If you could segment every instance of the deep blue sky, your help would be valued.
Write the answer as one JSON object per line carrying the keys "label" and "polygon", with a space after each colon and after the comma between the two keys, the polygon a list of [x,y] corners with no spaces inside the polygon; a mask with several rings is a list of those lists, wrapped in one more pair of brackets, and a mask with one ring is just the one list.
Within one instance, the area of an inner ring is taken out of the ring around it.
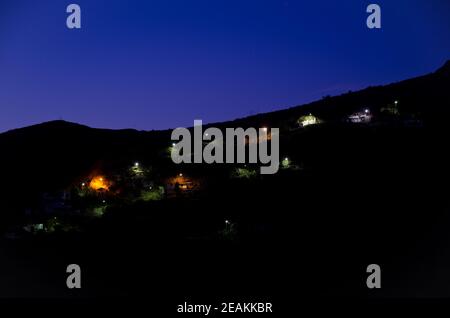
{"label": "deep blue sky", "polygon": [[[292,106],[315,100],[325,95],[332,95],[373,85],[388,83],[431,72],[450,58],[450,1],[446,0],[359,0],[331,1],[325,0],[305,1],[283,0],[88,0],[0,0],[0,131],[56,119],[62,119],[97,127],[118,128],[157,129],[192,125],[195,118],[208,122],[221,121]],[[382,30],[370,30],[365,26],[366,17],[365,8],[370,3],[379,3],[382,8]],[[66,5],[77,2],[82,8],[82,30],[66,29]]]}

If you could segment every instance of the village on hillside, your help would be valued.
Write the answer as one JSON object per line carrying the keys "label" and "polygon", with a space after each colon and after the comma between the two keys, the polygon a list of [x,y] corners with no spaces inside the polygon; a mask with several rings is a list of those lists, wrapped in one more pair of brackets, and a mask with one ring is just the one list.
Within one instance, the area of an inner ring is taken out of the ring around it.
{"label": "village on hillside", "polygon": [[[173,165],[162,174],[158,172],[158,168],[149,163],[136,160],[124,166],[109,170],[102,168],[96,168],[72,182],[68,187],[54,191],[41,193],[38,205],[27,207],[23,212],[22,222],[10,228],[3,236],[8,239],[17,239],[34,235],[48,235],[55,232],[72,232],[83,231],[83,225],[90,220],[102,218],[108,210],[117,206],[131,205],[138,202],[143,202],[173,200],[195,200],[200,198],[210,185],[207,173],[197,172],[193,173],[182,165]],[[332,123],[321,118],[312,113],[307,113],[294,120],[287,130],[280,132],[287,135],[330,124],[346,126],[351,125],[359,125],[367,127],[376,127],[388,124],[393,124],[409,127],[422,127],[423,123],[419,114],[402,112],[401,102],[396,100],[391,103],[377,109],[362,106],[356,111]],[[248,179],[263,178],[256,166],[244,164],[227,165],[227,179]],[[298,172],[305,168],[300,158],[292,157],[289,149],[282,149],[280,155],[280,173]],[[159,152],[168,159],[173,145],[168,139],[166,148]],[[224,220],[226,228],[230,221]],[[250,142],[261,142],[258,140]]]}

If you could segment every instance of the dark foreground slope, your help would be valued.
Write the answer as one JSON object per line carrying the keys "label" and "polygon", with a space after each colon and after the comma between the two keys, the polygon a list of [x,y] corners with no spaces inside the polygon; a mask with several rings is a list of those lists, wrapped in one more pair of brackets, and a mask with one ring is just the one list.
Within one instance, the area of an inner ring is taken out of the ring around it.
{"label": "dark foreground slope", "polygon": [[[6,155],[1,160],[3,181],[1,196],[6,207],[1,211],[14,216],[48,188],[67,186],[81,174],[96,166],[113,167],[138,159],[152,165],[161,175],[175,173],[181,170],[206,178],[207,185],[199,196],[119,205],[110,208],[103,217],[86,224],[82,232],[44,235],[18,241],[1,241],[3,262],[1,295],[64,297],[123,297],[154,302],[189,295],[250,295],[288,297],[297,301],[313,299],[400,297],[450,296],[450,234],[450,207],[447,182],[450,176],[448,145],[449,127],[449,64],[437,72],[415,79],[323,100],[312,104],[226,123],[222,126],[277,126],[281,128],[281,156],[289,158],[295,167],[283,169],[276,175],[245,178],[230,178],[230,166],[174,166],[163,152],[170,140],[169,132],[150,132],[97,130],[61,122],[53,122],[0,135],[0,144]],[[84,287],[79,291],[68,291],[65,286],[65,265],[78,262],[86,272]],[[382,269],[382,289],[375,291],[365,288],[367,264],[378,263]],[[346,115],[365,107],[369,107],[378,119],[369,124],[351,124],[345,121]],[[322,125],[297,129],[295,123],[300,116],[311,112],[322,119]],[[384,117],[380,109],[396,100],[400,101],[400,115]],[[235,226],[235,231],[227,233],[226,219]]]}

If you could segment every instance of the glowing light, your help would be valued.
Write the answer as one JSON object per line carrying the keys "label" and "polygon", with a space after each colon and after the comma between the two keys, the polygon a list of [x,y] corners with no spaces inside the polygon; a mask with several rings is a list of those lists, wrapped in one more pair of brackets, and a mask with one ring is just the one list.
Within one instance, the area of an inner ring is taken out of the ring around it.
{"label": "glowing light", "polygon": [[267,132],[267,127],[264,127],[262,128],[264,132]]}
{"label": "glowing light", "polygon": [[281,163],[282,167],[287,168],[290,166],[290,162],[288,157],[286,157]]}
{"label": "glowing light", "polygon": [[139,163],[137,161],[134,165],[136,166],[134,167],[138,167],[139,165]]}
{"label": "glowing light", "polygon": [[318,123],[318,119],[310,113],[309,115],[303,116],[298,121],[301,126],[304,127],[311,125],[314,125]]}
{"label": "glowing light", "polygon": [[184,175],[181,173],[178,175],[181,177]]}
{"label": "glowing light", "polygon": [[95,190],[101,190],[99,189],[109,190],[109,183],[105,181],[103,177],[96,177],[92,179],[89,185],[90,187],[91,188]]}
{"label": "glowing light", "polygon": [[174,148],[176,144],[174,143],[172,143],[172,145]]}

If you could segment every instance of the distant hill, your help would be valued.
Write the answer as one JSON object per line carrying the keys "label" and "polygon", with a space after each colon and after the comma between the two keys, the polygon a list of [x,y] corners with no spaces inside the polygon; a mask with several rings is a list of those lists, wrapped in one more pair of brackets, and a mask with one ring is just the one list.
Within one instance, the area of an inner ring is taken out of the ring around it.
{"label": "distant hill", "polygon": [[[96,129],[73,123],[62,121],[53,121],[13,130],[0,134],[0,148],[2,152],[0,159],[0,172],[2,176],[0,195],[10,209],[16,209],[19,201],[23,206],[41,192],[66,186],[84,174],[98,166],[133,162],[137,160],[157,165],[162,170],[172,164],[166,154],[161,156],[170,144],[170,131],[149,131]],[[363,90],[332,97],[327,97],[309,104],[221,123],[210,124],[219,127],[260,127],[264,126],[281,128],[282,136],[288,138],[299,117],[311,113],[320,118],[325,122],[340,122],[351,113],[367,107],[377,113],[383,107],[398,100],[402,113],[411,114],[420,117],[428,127],[447,128],[450,114],[450,60],[444,66],[431,74],[383,86],[369,87]],[[304,143],[306,139],[296,139],[297,144]]]}
{"label": "distant hill", "polygon": [[[165,297],[170,294],[228,294],[273,295],[274,291],[285,290],[286,282],[300,290],[302,299],[365,300],[407,299],[413,297],[441,298],[450,296],[448,285],[450,207],[448,184],[450,177],[450,154],[448,150],[450,91],[450,62],[431,74],[384,86],[370,87],[360,91],[327,98],[306,105],[212,125],[222,127],[280,127],[280,154],[288,163],[275,175],[259,175],[253,165],[175,165],[169,157],[170,131],[149,131],[96,129],[63,121],[55,121],[13,130],[0,135],[0,237],[2,268],[1,290],[5,296],[15,292],[43,297],[48,293],[59,299],[82,301],[119,296],[141,300],[153,289]],[[88,270],[82,293],[66,290],[64,268],[73,261]],[[367,265],[376,263],[382,267],[382,289],[369,291],[365,286]],[[98,171],[118,186],[107,191],[85,188]],[[180,177],[198,181],[201,189],[194,195],[181,193],[182,186],[166,181]],[[350,122],[348,116],[363,109],[369,110],[375,120],[359,123]],[[321,123],[302,127],[297,122],[300,117],[310,113],[321,119]],[[154,189],[166,191],[156,198],[148,199]],[[64,190],[64,200],[56,199],[59,190]],[[47,207],[55,207],[56,214],[48,214]]]}

